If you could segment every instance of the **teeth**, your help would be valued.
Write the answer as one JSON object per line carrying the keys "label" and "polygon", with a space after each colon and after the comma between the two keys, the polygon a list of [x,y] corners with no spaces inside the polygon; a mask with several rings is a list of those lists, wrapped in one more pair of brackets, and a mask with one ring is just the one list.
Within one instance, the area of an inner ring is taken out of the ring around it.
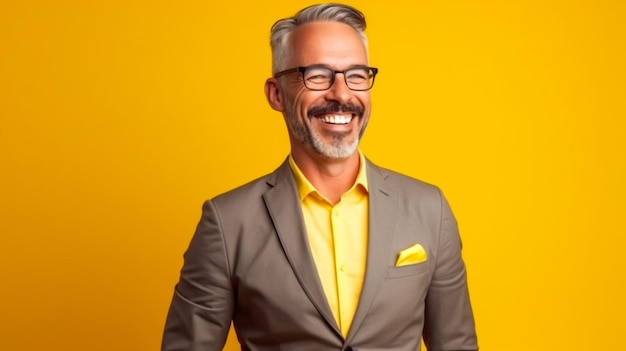
{"label": "teeth", "polygon": [[325,123],[336,124],[349,124],[352,118],[351,116],[339,115],[327,115],[321,118]]}

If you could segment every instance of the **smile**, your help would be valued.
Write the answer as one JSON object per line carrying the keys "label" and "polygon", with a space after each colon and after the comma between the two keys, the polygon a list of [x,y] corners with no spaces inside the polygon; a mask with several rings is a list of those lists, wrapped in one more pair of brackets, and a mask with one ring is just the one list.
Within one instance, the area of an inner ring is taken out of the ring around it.
{"label": "smile", "polygon": [[338,124],[340,125],[345,124],[349,124],[351,121],[353,117],[352,115],[348,116],[344,115],[325,115],[318,118],[325,123],[330,124]]}

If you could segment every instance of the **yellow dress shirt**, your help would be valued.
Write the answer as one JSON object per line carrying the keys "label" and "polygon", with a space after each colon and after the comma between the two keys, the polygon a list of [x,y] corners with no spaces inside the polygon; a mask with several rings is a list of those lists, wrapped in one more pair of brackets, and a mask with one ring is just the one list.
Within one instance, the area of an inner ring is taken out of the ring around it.
{"label": "yellow dress shirt", "polygon": [[354,185],[345,193],[341,196],[340,201],[334,205],[320,194],[302,173],[290,155],[289,162],[294,174],[301,204],[308,239],[325,294],[342,334],[346,337],[358,304],[365,273],[368,236],[368,189],[364,156],[360,151],[360,168]]}

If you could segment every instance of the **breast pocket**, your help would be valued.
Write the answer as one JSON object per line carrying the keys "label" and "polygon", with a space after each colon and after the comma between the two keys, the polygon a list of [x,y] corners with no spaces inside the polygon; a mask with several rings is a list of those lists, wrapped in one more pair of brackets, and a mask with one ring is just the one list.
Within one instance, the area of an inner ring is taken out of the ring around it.
{"label": "breast pocket", "polygon": [[387,279],[394,279],[411,276],[423,274],[429,272],[429,268],[428,261],[415,264],[397,267],[393,266],[387,268]]}

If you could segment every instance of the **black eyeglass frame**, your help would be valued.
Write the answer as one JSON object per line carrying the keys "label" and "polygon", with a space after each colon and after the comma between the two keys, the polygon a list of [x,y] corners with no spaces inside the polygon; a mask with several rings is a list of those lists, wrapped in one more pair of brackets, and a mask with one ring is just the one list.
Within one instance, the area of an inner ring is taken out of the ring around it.
{"label": "black eyeglass frame", "polygon": [[[344,81],[346,85],[350,90],[355,91],[366,91],[371,90],[375,82],[375,78],[378,72],[378,68],[374,67],[364,66],[357,66],[351,67],[345,70],[334,70],[326,66],[322,65],[312,65],[308,66],[301,66],[288,69],[278,72],[272,77],[278,78],[284,75],[291,74],[291,73],[300,72],[303,80],[303,83],[307,89],[314,91],[322,91],[329,90],[334,84],[337,72],[344,75]],[[314,69],[317,68],[323,68],[328,70],[333,73],[330,79],[328,88],[322,89],[316,89],[308,87],[304,78],[305,72],[309,69]],[[354,89],[350,87],[347,76],[345,73],[346,72],[357,69],[366,69],[372,72],[371,82],[370,86],[366,89]]]}

